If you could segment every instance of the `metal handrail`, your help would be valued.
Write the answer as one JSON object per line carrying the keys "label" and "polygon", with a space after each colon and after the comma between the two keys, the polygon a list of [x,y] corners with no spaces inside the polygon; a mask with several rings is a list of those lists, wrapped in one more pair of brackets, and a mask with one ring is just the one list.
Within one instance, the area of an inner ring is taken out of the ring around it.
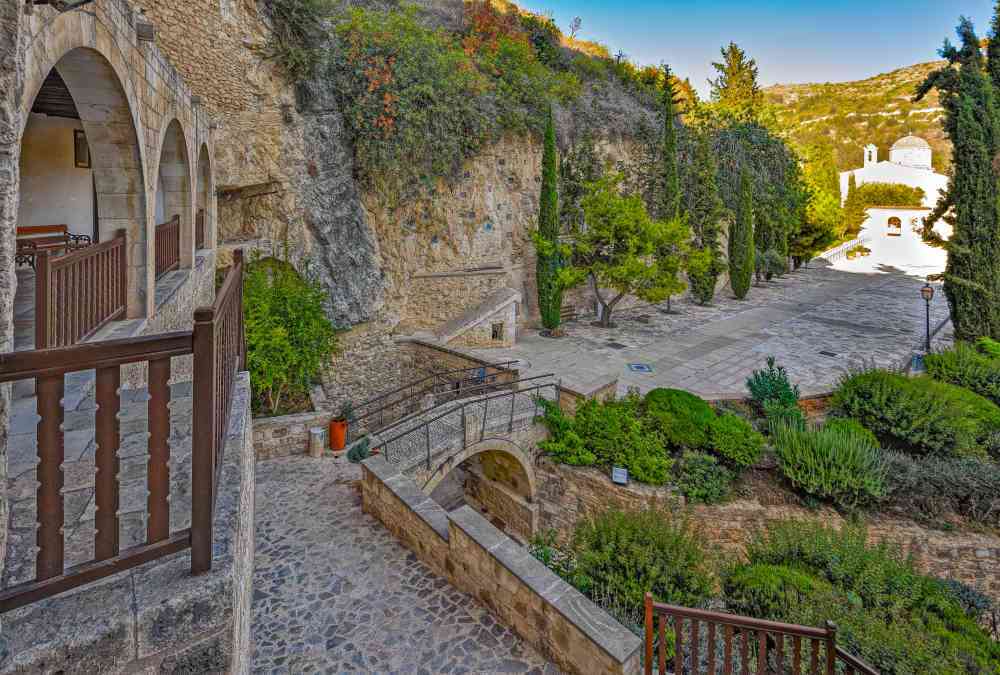
{"label": "metal handrail", "polygon": [[[480,377],[472,378],[444,380],[416,391],[410,391],[407,395],[361,414],[353,414],[348,421],[349,426],[348,430],[349,438],[353,440],[358,429],[363,429],[367,424],[371,424],[377,416],[378,424],[372,429],[364,429],[368,433],[384,429],[387,425],[385,420],[387,412],[399,408],[413,407],[429,394],[443,394],[450,393],[449,387],[460,385],[453,393],[460,394],[477,389],[503,386],[511,382],[496,383],[497,378],[517,372],[509,370],[500,370],[499,372],[487,373]],[[476,368],[463,369],[432,375],[416,381],[402,388],[373,399],[368,403],[375,402],[388,396],[416,386],[433,379],[440,379],[446,375],[474,371],[479,372],[489,368],[499,368],[503,366],[485,366]],[[397,424],[422,411],[417,410],[413,413],[405,414],[397,419],[389,419],[388,425]],[[472,387],[460,386],[471,381],[477,383]]]}
{"label": "metal handrail", "polygon": [[432,379],[436,379],[457,373],[462,373],[474,371],[479,371],[490,368],[494,368],[500,370],[510,370],[509,367],[517,363],[517,360],[493,364],[486,364],[485,365],[432,373],[420,379],[412,381],[396,389],[382,393],[358,405],[356,409],[363,408],[377,402],[415,386],[422,384],[427,381]]}
{"label": "metal handrail", "polygon": [[[463,448],[468,447],[469,443],[466,411],[469,407],[485,405],[480,435],[480,441],[485,435],[490,401],[511,398],[508,426],[508,434],[513,430],[513,425],[516,397],[549,388],[553,388],[558,399],[559,383],[552,381],[530,387],[464,401],[432,417],[425,419],[419,424],[410,428],[405,431],[385,440],[379,439],[375,449],[381,451],[387,462],[394,463],[392,458],[386,455],[384,451],[388,446],[416,433],[424,432],[426,465],[430,471],[432,457],[429,428],[433,424],[451,415],[460,414],[462,422],[461,426],[462,444]],[[550,374],[529,379],[534,380],[554,377]],[[536,398],[536,413],[537,417],[537,395]]]}

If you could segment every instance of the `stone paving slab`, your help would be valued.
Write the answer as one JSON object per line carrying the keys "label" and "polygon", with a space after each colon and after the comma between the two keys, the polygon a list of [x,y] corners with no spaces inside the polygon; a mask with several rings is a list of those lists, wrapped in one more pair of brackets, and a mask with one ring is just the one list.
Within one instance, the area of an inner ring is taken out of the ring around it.
{"label": "stone paving slab", "polygon": [[[809,267],[751,289],[747,300],[738,301],[724,288],[710,307],[702,307],[687,299],[673,302],[674,312],[667,314],[664,305],[635,307],[615,314],[613,328],[600,328],[583,319],[566,325],[567,337],[555,340],[541,337],[536,330],[522,331],[517,345],[507,349],[465,349],[476,358],[519,361],[524,376],[552,372],[567,385],[603,378],[619,377],[619,394],[634,386],[642,392],[658,387],[679,387],[709,398],[745,396],[745,379],[773,354],[806,394],[829,392],[848,370],[870,363],[887,367],[901,366],[922,342],[925,330],[925,305],[918,291],[925,281],[888,268],[882,274],[858,274],[835,270],[823,261],[814,261]],[[939,286],[930,313],[933,328],[947,318],[949,306]],[[628,364],[652,365],[652,373],[633,372]]]}
{"label": "stone paving slab", "polygon": [[556,673],[560,672],[473,600],[435,575],[375,520],[362,512],[358,490],[350,482],[361,479],[360,467],[340,460],[299,457],[263,461],[257,464],[257,545],[253,611],[254,673],[390,673],[435,675],[439,673]]}

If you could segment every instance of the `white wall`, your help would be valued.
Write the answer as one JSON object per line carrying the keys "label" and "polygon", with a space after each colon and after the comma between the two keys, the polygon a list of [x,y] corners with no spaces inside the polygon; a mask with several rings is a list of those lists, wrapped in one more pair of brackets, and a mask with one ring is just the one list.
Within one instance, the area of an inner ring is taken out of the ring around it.
{"label": "white wall", "polygon": [[94,230],[93,179],[91,169],[76,169],[74,159],[74,130],[83,128],[79,120],[31,114],[23,136],[20,164],[21,189],[17,222],[19,226],[38,225],[67,224],[72,233],[92,235]]}
{"label": "white wall", "polygon": [[[921,234],[915,228],[922,228],[922,220],[930,213],[930,209],[868,209],[868,218],[863,225],[860,236],[866,240],[865,246],[872,250],[869,256],[852,260],[842,258],[834,262],[834,267],[846,271],[869,273],[884,271],[893,268],[921,278],[944,271],[947,260],[946,250],[933,247],[923,242]],[[898,236],[889,236],[888,220],[893,217],[899,218],[902,225]],[[935,227],[935,231],[947,240],[952,236],[951,227],[940,221]]]}
{"label": "white wall", "polygon": [[868,183],[896,183],[923,188],[925,195],[923,206],[930,208],[936,206],[942,192],[947,189],[948,177],[929,170],[901,166],[890,162],[883,161],[870,166],[852,171],[840,173],[842,202],[847,199],[850,175],[853,173],[858,186]]}

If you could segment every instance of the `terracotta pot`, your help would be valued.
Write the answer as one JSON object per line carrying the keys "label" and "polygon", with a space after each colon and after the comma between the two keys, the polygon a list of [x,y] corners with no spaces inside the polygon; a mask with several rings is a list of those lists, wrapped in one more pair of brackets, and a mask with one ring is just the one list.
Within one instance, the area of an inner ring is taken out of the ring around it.
{"label": "terracotta pot", "polygon": [[341,419],[335,419],[330,422],[329,429],[330,448],[334,451],[340,451],[344,449],[346,442],[348,424],[347,420]]}

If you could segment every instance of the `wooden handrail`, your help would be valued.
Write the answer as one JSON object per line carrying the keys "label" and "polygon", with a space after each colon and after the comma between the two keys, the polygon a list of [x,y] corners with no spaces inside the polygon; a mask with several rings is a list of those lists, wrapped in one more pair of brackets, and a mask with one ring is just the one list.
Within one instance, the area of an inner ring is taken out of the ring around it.
{"label": "wooden handrail", "polygon": [[[700,609],[682,607],[654,602],[651,593],[645,593],[645,624],[644,671],[646,675],[652,675],[655,662],[661,675],[667,670],[667,622],[672,619],[674,643],[674,672],[736,675],[738,665],[743,673],[750,672],[749,661],[755,659],[757,673],[784,673],[789,660],[792,673],[799,674],[806,668],[811,675],[835,675],[839,662],[847,675],[879,675],[878,671],[859,658],[848,653],[836,644],[837,628],[829,621],[825,629],[778,622]],[[702,661],[699,657],[702,634],[707,638],[706,652],[707,670],[702,671]],[[718,664],[718,639],[722,641],[722,663]],[[777,664],[776,670],[770,666],[772,659]],[[685,620],[689,625],[689,631],[684,630]],[[701,633],[701,624],[705,624],[705,632]],[[686,670],[685,661],[691,666]]]}
{"label": "wooden handrail", "polygon": [[126,310],[127,242],[125,229],[120,229],[112,239],[53,258],[48,250],[40,250],[35,255],[35,349],[41,349],[74,345],[90,337],[109,322],[124,316]]}
{"label": "wooden handrail", "polygon": [[180,267],[180,215],[178,214],[170,220],[155,227],[154,236],[155,278],[159,278],[165,274]]}
{"label": "wooden handrail", "polygon": [[[244,367],[245,353],[242,302],[242,252],[237,252],[236,263],[213,306],[197,311],[195,330],[41,350],[0,354],[0,383],[35,378],[39,421],[37,427],[36,555],[34,580],[0,591],[0,614],[191,547],[193,572],[207,571],[211,565],[215,495],[221,470],[238,368]],[[64,526],[65,498],[63,491],[65,374],[95,370],[95,400],[94,559],[79,565],[67,566]],[[121,365],[148,363],[148,467],[146,479],[147,511],[145,543],[122,551],[120,539],[120,513]],[[170,386],[172,357],[194,355],[195,372],[193,397],[194,425],[192,444],[192,511],[190,528],[172,532],[170,500],[171,428]]]}

